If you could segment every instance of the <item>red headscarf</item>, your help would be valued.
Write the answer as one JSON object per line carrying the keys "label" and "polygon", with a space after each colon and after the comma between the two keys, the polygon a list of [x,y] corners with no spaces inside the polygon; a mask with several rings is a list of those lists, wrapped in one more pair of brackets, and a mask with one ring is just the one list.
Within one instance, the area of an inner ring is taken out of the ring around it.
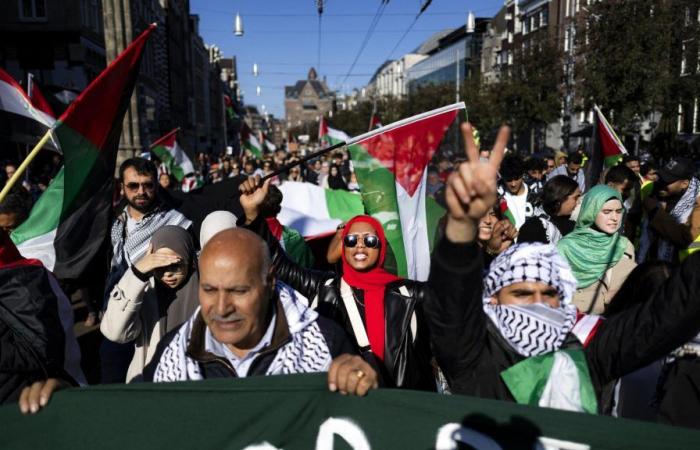
{"label": "red headscarf", "polygon": [[[385,331],[384,304],[384,295],[385,287],[388,283],[401,279],[386,271],[383,267],[387,248],[387,244],[382,225],[375,219],[369,216],[361,215],[353,218],[346,224],[343,230],[342,256],[343,278],[350,286],[363,290],[364,294],[366,328],[372,352],[383,361],[384,357]],[[373,227],[381,244],[379,257],[374,267],[366,271],[357,271],[346,261],[344,240],[353,224],[358,222],[367,223]]]}

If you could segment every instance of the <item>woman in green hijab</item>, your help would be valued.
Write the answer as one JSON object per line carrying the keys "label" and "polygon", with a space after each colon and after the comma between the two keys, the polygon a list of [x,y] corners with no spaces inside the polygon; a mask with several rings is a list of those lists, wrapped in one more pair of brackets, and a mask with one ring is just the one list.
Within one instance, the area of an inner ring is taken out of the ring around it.
{"label": "woman in green hijab", "polygon": [[622,224],[624,213],[621,196],[619,192],[605,185],[597,185],[585,194],[574,231],[560,240],[557,246],[560,253],[569,263],[578,282],[573,302],[582,313],[603,314],[606,306],[635,266],[633,245],[618,232]]}

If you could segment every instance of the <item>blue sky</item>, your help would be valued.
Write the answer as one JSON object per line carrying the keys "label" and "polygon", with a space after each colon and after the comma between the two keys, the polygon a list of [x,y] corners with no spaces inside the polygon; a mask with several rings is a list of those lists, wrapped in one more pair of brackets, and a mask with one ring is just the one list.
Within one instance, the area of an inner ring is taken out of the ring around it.
{"label": "blue sky", "polygon": [[[216,44],[223,52],[225,57],[237,56],[239,77],[246,104],[265,105],[267,111],[280,118],[284,116],[284,86],[306,78],[310,66],[316,67],[320,77],[326,76],[331,89],[344,92],[365,85],[381,63],[388,59],[394,59],[414,49],[435,32],[464,25],[468,11],[473,11],[477,17],[492,17],[504,3],[500,0],[434,0],[397,47],[399,40],[414,20],[423,0],[391,0],[379,18],[374,31],[351,73],[346,77],[375,16],[380,7],[380,0],[327,0],[321,24],[320,71],[318,65],[319,23],[315,0],[190,0],[191,13],[200,15],[200,32],[206,44]],[[242,38],[233,36],[233,24],[236,11],[240,13],[243,20],[245,34]],[[253,62],[258,64],[260,73],[257,78],[252,75]],[[261,86],[261,96],[256,96],[256,86]]]}

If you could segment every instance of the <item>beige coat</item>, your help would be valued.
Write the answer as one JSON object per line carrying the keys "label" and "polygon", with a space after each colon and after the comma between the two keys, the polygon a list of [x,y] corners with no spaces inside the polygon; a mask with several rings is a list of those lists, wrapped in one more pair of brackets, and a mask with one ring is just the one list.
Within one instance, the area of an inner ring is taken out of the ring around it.
{"label": "beige coat", "polygon": [[636,266],[634,254],[634,247],[629,242],[623,255],[617,264],[606,271],[600,280],[585,288],[576,290],[573,299],[573,303],[581,312],[589,314],[603,314],[606,308],[629,274]]}
{"label": "beige coat", "polygon": [[135,352],[127,372],[126,382],[130,381],[136,376],[141,374],[145,366],[151,359],[158,343],[166,333],[166,316],[160,317],[153,277],[146,281],[142,281],[129,269],[112,291],[100,328],[103,335],[113,342],[122,343],[135,342]]}

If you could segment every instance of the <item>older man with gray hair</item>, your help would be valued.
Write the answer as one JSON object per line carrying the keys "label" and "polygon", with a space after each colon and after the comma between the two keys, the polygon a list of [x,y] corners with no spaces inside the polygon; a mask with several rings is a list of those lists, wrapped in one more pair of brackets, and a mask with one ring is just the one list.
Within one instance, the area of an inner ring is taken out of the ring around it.
{"label": "older man with gray hair", "polygon": [[269,251],[263,240],[249,230],[237,228],[225,230],[213,236],[205,246],[200,257],[199,308],[192,317],[179,328],[163,338],[150,364],[143,371],[143,381],[163,382],[217,378],[319,372],[329,371],[329,389],[364,396],[370,388],[377,387],[377,376],[374,370],[358,356],[351,355],[352,349],[343,330],[308,307],[308,300],[285,284],[275,281],[271,268]]}

